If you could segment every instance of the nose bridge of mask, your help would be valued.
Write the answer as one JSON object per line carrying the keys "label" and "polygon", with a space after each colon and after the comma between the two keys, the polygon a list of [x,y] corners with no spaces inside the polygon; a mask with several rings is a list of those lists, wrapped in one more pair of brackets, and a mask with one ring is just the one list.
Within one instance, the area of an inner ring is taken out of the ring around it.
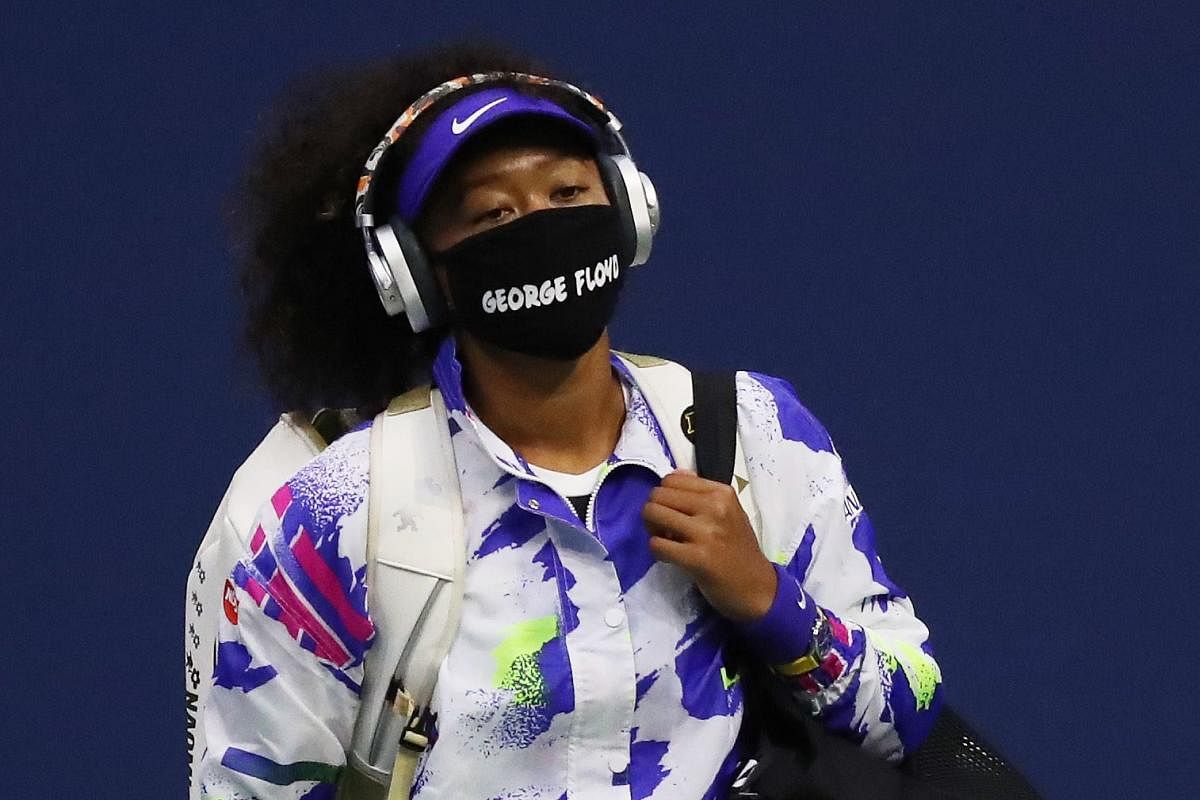
{"label": "nose bridge of mask", "polygon": [[478,257],[476,252],[486,247],[514,251],[529,249],[542,245],[548,247],[562,239],[570,239],[582,232],[592,237],[602,237],[608,228],[613,242],[619,242],[616,213],[609,205],[586,205],[561,207],[537,207],[511,221],[471,235],[447,249],[431,254],[434,260],[447,265],[462,261],[464,255],[472,260]]}

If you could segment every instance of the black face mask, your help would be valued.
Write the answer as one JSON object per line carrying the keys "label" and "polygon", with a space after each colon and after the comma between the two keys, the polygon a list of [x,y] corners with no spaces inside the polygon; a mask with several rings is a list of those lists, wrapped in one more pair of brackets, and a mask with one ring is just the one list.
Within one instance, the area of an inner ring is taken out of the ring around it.
{"label": "black face mask", "polygon": [[476,337],[505,349],[528,355],[565,360],[578,358],[598,341],[612,316],[630,254],[621,252],[617,213],[613,207],[590,205],[538,211],[468,238],[432,258],[445,268],[456,321]]}

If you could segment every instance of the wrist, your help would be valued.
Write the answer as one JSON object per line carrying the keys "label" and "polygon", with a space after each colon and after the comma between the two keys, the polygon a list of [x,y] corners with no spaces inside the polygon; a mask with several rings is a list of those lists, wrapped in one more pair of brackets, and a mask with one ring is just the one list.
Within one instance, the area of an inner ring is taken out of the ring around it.
{"label": "wrist", "polygon": [[820,616],[820,611],[815,601],[802,589],[797,581],[781,566],[772,564],[776,577],[776,586],[771,604],[761,616],[749,621],[734,622],[737,631],[763,661],[770,665],[790,664],[809,653],[813,642],[814,627]]}
{"label": "wrist", "polygon": [[762,556],[762,568],[759,572],[760,577],[753,581],[750,591],[745,592],[743,603],[736,614],[730,617],[735,624],[749,624],[760,620],[767,615],[774,604],[778,593],[779,578],[773,564]]}
{"label": "wrist", "polygon": [[831,639],[831,632],[830,625],[825,615],[818,609],[818,614],[811,631],[809,650],[802,656],[792,661],[785,663],[772,664],[771,667],[777,674],[789,677],[795,677],[808,674],[821,666],[821,660],[830,645]]}

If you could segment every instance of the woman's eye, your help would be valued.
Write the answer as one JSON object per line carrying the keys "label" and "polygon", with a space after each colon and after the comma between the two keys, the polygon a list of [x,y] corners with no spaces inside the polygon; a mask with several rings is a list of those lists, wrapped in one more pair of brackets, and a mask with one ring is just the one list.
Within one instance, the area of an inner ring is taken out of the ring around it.
{"label": "woman's eye", "polygon": [[568,202],[577,199],[588,190],[586,187],[578,185],[571,185],[558,188],[554,191],[553,196],[555,200]]}
{"label": "woman's eye", "polygon": [[497,222],[503,219],[504,211],[503,207],[496,207],[476,215],[472,219],[472,223],[477,225],[481,224]]}

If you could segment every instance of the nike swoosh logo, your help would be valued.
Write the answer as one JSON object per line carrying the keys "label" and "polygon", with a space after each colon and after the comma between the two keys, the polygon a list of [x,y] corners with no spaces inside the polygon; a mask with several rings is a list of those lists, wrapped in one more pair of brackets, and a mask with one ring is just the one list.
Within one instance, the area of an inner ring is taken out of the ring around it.
{"label": "nike swoosh logo", "polygon": [[483,114],[490,109],[510,98],[506,96],[497,99],[485,105],[478,109],[461,122],[455,117],[452,121],[452,134],[459,135],[465,131]]}

